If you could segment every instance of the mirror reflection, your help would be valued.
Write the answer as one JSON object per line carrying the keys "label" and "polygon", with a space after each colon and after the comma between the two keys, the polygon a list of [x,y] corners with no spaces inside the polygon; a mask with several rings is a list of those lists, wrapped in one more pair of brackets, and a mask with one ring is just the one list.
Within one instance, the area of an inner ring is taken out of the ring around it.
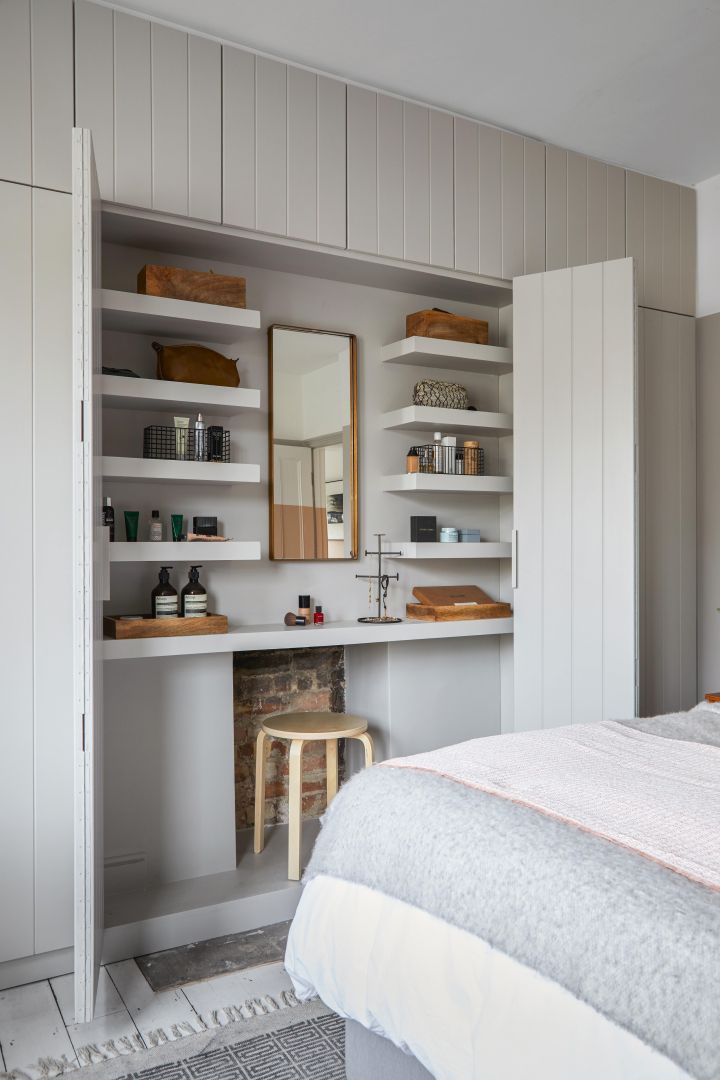
{"label": "mirror reflection", "polygon": [[269,332],[269,358],[271,470],[270,497],[271,502],[270,557],[277,560],[357,559],[356,339],[354,335],[273,325]]}

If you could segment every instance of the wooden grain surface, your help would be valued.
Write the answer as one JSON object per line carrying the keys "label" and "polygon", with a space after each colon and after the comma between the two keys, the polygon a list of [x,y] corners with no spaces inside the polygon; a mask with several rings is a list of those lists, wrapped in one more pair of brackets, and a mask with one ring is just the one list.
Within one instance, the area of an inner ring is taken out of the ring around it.
{"label": "wooden grain surface", "polygon": [[511,618],[512,610],[509,604],[498,602],[491,602],[482,604],[463,606],[454,606],[415,604],[407,603],[406,608],[406,614],[409,619],[434,622],[459,621],[499,618]]}
{"label": "wooden grain surface", "polygon": [[488,344],[488,325],[487,321],[460,316],[446,312],[432,309],[427,309],[406,315],[406,333],[407,337],[418,336],[481,344]]}
{"label": "wooden grain surface", "polygon": [[219,634],[228,632],[228,620],[226,616],[209,614],[201,617],[155,619],[149,616],[143,616],[141,620],[125,620],[117,616],[106,616],[103,621],[105,637],[120,640],[157,637],[173,637],[210,634]]}
{"label": "wooden grain surface", "polygon": [[190,270],[168,266],[146,264],[139,272],[137,278],[137,291],[141,294],[240,308],[246,308],[246,279],[242,277]]}

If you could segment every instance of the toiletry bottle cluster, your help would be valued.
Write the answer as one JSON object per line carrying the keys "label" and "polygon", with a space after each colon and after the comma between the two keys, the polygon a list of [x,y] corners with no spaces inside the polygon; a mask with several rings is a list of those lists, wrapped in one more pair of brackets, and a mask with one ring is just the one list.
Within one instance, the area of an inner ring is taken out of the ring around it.
{"label": "toiletry bottle cluster", "polygon": [[467,475],[484,475],[484,452],[477,440],[465,440],[459,447],[456,436],[444,435],[440,432],[434,432],[434,443],[410,447],[407,456],[406,467],[407,473],[425,473]]}
{"label": "toiletry bottle cluster", "polygon": [[[204,515],[192,517],[193,532],[188,536],[183,532],[184,515],[180,513],[170,514],[170,534],[174,542],[189,539],[211,539],[221,541],[226,538],[218,534],[218,517]],[[126,542],[137,542],[140,530],[140,511],[126,510],[124,514]],[[162,542],[165,538],[165,529],[158,509],[151,512],[147,538],[151,542]],[[103,524],[108,530],[108,538],[110,542],[115,542],[115,513],[110,497],[106,496],[103,501]]]}
{"label": "toiletry bottle cluster", "polygon": [[153,590],[151,595],[152,605],[152,616],[157,619],[206,617],[207,613],[207,592],[199,579],[199,571],[203,567],[199,564],[190,567],[187,583],[179,596],[177,590],[170,582],[170,572],[173,566],[162,566],[159,575],[159,583]]}
{"label": "toiletry bottle cluster", "polygon": [[285,624],[289,626],[294,625],[306,625],[311,622],[316,625],[324,623],[324,613],[321,605],[316,605],[314,611],[311,616],[311,599],[309,594],[301,594],[298,598],[298,613],[288,612],[284,619]]}

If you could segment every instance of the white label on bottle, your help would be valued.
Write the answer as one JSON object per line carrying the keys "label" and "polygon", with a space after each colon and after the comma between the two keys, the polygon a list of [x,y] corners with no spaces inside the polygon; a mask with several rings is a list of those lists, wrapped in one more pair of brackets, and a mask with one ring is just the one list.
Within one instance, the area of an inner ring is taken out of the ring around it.
{"label": "white label on bottle", "polygon": [[184,598],[184,617],[202,617],[207,615],[207,593],[202,594],[186,594]]}
{"label": "white label on bottle", "polygon": [[177,595],[161,595],[155,597],[155,617],[159,619],[178,617],[178,599]]}

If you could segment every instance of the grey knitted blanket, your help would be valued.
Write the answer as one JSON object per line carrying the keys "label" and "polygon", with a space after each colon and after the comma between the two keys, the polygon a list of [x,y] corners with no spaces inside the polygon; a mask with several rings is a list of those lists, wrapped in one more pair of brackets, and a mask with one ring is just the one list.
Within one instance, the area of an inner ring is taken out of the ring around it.
{"label": "grey knitted blanket", "polygon": [[[325,874],[361,883],[416,906],[478,936],[503,952],[550,978],[701,1080],[720,1080],[720,894],[624,848],[531,809],[430,773],[382,767],[365,770],[344,786],[327,813],[305,878]],[[664,737],[720,744],[720,712],[699,708],[688,713],[628,724]]]}

